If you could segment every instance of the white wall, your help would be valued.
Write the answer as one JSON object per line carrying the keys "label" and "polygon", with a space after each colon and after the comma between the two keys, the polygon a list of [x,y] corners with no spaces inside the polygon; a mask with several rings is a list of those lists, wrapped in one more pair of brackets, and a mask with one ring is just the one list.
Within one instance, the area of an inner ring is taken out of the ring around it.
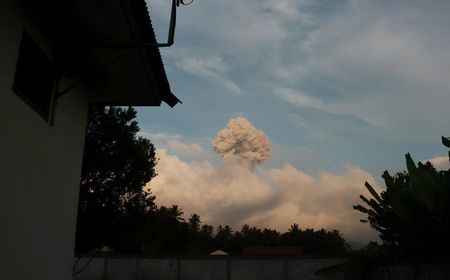
{"label": "white wall", "polygon": [[1,280],[18,279],[56,279],[60,280],[71,279],[79,181],[88,105],[85,95],[79,91],[72,91],[58,100],[54,126],[50,126],[12,91],[12,87],[20,41],[23,28],[28,25],[26,17],[13,5],[14,1],[2,0],[0,4],[0,199],[0,276]]}

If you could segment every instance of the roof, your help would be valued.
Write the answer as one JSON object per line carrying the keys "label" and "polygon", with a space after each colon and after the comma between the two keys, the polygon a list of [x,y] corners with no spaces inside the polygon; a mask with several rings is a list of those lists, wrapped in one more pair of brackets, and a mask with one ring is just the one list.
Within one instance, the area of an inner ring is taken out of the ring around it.
{"label": "roof", "polygon": [[217,250],[213,252],[208,255],[215,256],[223,256],[230,255],[226,252],[221,250]]}
{"label": "roof", "polygon": [[[162,97],[164,101],[170,105],[172,102],[176,101],[176,103],[181,102],[178,98],[169,95],[172,95],[167,77],[164,68],[164,64],[158,47],[150,47],[146,49],[150,60],[152,64],[161,66],[155,68],[155,74],[159,82],[163,92],[165,93]],[[131,0],[132,7],[137,19],[138,26],[145,35],[145,41],[157,43],[156,37],[150,17],[149,9],[145,0]],[[177,100],[172,100],[174,98]]]}
{"label": "roof", "polygon": [[301,246],[246,246],[243,251],[243,255],[248,256],[287,256],[302,255],[303,253],[303,247]]}
{"label": "roof", "polygon": [[159,106],[163,100],[172,107],[180,101],[172,94],[158,47],[150,45],[157,42],[150,17],[148,8],[145,0],[43,0],[39,1],[31,0],[23,0],[27,9],[53,49],[55,63],[66,77],[74,77],[91,87],[96,94],[90,102],[114,105],[128,105]]}

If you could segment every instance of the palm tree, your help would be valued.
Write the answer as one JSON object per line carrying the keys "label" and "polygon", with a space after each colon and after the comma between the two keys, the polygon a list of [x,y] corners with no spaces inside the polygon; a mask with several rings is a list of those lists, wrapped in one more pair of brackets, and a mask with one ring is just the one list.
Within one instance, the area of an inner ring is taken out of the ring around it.
{"label": "palm tree", "polygon": [[291,225],[288,231],[293,234],[298,234],[296,233],[300,232],[300,228],[298,224],[297,223],[293,223],[295,224]]}
{"label": "palm tree", "polygon": [[179,222],[183,222],[185,221],[183,217],[182,217],[184,213],[183,212],[181,208],[180,208],[176,205],[172,205],[169,209],[168,207],[168,212],[169,216],[175,219]]}
{"label": "palm tree", "polygon": [[198,232],[200,228],[201,221],[200,220],[200,216],[195,213],[193,213],[189,219],[188,221],[190,229],[195,232]]}
{"label": "palm tree", "polygon": [[214,228],[212,225],[205,224],[203,225],[202,226],[200,231],[203,236],[207,237],[211,237],[213,236]]}

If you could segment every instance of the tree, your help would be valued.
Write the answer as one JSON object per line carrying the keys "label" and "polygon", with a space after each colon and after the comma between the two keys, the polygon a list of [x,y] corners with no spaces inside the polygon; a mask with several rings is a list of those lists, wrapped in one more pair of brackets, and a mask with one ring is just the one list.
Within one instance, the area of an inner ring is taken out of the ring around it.
{"label": "tree", "polygon": [[87,128],[81,178],[77,227],[76,252],[84,252],[107,245],[117,248],[139,246],[133,236],[140,216],[155,210],[154,198],[151,194],[143,189],[147,182],[156,176],[155,168],[157,161],[153,144],[147,139],[137,136],[139,129],[136,119],[136,111],[130,107],[126,109],[115,107],[92,106],[90,110]]}
{"label": "tree", "polygon": [[[365,205],[357,204],[354,209],[367,214],[367,220],[361,220],[369,223],[379,234],[385,245],[399,249],[404,254],[410,256],[448,256],[450,229],[450,169],[446,171],[437,171],[430,162],[424,164],[419,162],[417,167],[409,153],[406,157],[407,172],[398,173],[392,177],[386,170],[382,176],[386,185],[386,190],[379,195],[367,181],[365,185],[373,197],[369,199],[361,195],[361,199]],[[442,142],[445,146],[450,148],[450,140],[442,136]]]}
{"label": "tree", "polygon": [[298,224],[294,223],[295,224],[291,225],[288,231],[290,232],[288,233],[296,234],[300,232],[300,229]]}
{"label": "tree", "polygon": [[213,237],[214,229],[215,228],[211,225],[205,224],[203,225],[202,226],[200,232],[202,236],[209,239]]}
{"label": "tree", "polygon": [[200,216],[195,213],[193,213],[189,219],[189,224],[190,230],[194,232],[198,232],[200,229],[201,220],[200,222]]}
{"label": "tree", "polygon": [[[183,212],[181,208],[180,208],[176,205],[172,205],[171,207],[167,209],[169,216],[174,219],[178,221],[179,222],[183,222],[185,221],[183,217],[182,217],[184,213]],[[162,208],[164,208],[163,206]]]}
{"label": "tree", "polygon": [[228,225],[223,226],[219,225],[217,228],[217,232],[215,238],[216,247],[221,249],[228,250],[229,248],[230,242],[233,236],[233,232],[232,228]]}

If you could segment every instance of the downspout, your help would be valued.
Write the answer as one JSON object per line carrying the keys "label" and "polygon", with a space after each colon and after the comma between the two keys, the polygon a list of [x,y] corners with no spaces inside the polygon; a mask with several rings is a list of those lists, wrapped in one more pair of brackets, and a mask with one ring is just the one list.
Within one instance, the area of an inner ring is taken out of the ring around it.
{"label": "downspout", "polygon": [[[153,42],[137,41],[136,38],[133,38],[133,43],[109,43],[98,46],[100,48],[118,48],[118,49],[134,47],[134,48],[143,47],[169,47],[174,44],[174,40],[176,24],[176,11],[180,4],[185,5],[189,5],[194,1],[187,2],[184,0],[172,0],[171,14],[170,19],[168,35],[167,42],[163,43]],[[131,23],[127,14],[126,8],[123,2],[125,0],[119,0],[121,5],[122,10],[126,18],[128,25],[131,26]]]}

